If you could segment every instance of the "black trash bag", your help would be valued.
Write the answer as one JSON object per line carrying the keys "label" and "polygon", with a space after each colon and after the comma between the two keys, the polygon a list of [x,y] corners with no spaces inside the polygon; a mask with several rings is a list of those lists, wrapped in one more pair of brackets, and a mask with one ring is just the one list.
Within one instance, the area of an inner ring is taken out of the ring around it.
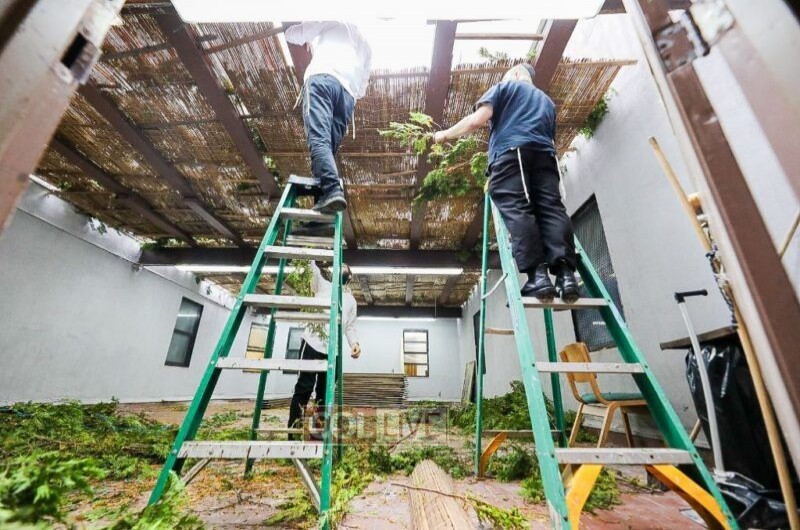
{"label": "black trash bag", "polygon": [[[788,528],[788,523],[780,489],[779,480],[770,449],[768,438],[747,364],[737,338],[713,341],[703,345],[702,353],[706,362],[719,429],[723,464],[726,472],[731,472],[731,476],[718,482],[722,493],[740,524],[744,528],[758,528],[771,529]],[[686,375],[697,413],[707,440],[711,440],[704,396],[696,356],[691,348],[686,355]],[[799,489],[795,477],[795,492]]]}

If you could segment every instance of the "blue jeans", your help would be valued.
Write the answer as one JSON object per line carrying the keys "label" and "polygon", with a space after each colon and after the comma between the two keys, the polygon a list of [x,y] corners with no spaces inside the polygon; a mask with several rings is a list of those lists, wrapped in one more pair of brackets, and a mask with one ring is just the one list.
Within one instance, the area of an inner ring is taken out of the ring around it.
{"label": "blue jeans", "polygon": [[347,92],[336,78],[327,74],[318,74],[310,77],[305,84],[303,106],[304,127],[311,159],[312,175],[320,181],[320,186],[323,196],[341,187],[334,156],[338,149],[346,132],[355,104],[354,98]]}

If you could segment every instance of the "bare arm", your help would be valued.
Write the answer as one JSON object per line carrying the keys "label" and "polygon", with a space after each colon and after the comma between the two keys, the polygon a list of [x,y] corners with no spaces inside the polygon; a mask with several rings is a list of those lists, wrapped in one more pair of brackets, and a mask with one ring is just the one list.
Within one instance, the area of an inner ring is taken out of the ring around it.
{"label": "bare arm", "polygon": [[450,128],[446,130],[436,132],[434,136],[434,142],[439,143],[457,138],[475,131],[482,127],[491,119],[493,112],[492,106],[484,104],[471,114],[467,116]]}

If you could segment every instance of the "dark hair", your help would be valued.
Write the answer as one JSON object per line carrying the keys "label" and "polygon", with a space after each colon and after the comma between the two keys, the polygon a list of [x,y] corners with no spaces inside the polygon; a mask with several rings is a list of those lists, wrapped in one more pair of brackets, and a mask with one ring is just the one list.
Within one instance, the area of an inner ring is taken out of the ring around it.
{"label": "dark hair", "polygon": [[342,266],[341,272],[342,276],[342,284],[345,285],[349,283],[351,279],[352,275],[350,268],[348,265],[343,263]]}

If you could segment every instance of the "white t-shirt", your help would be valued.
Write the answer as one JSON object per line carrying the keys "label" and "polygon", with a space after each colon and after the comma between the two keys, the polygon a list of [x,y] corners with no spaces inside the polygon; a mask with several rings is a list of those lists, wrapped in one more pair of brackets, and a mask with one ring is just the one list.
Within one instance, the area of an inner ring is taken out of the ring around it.
{"label": "white t-shirt", "polygon": [[302,45],[310,43],[312,50],[312,59],[305,72],[303,79],[307,81],[310,76],[320,74],[329,74],[335,77],[355,99],[360,99],[365,95],[369,79],[371,66],[371,49],[368,43],[355,25],[350,23],[331,21],[322,22],[306,22],[287,28],[284,33],[286,41],[291,44]]}
{"label": "white t-shirt", "polygon": [[[352,294],[347,290],[343,290],[342,295],[342,323],[343,331],[351,348],[358,342],[356,330],[357,304]],[[332,284],[322,276],[321,272],[315,262],[311,261],[312,277],[312,290],[315,294],[315,298],[323,298],[329,301],[331,298]],[[309,346],[320,353],[327,354],[328,344],[328,340],[320,336],[307,326],[302,337]],[[327,331],[327,323],[323,325]]]}

